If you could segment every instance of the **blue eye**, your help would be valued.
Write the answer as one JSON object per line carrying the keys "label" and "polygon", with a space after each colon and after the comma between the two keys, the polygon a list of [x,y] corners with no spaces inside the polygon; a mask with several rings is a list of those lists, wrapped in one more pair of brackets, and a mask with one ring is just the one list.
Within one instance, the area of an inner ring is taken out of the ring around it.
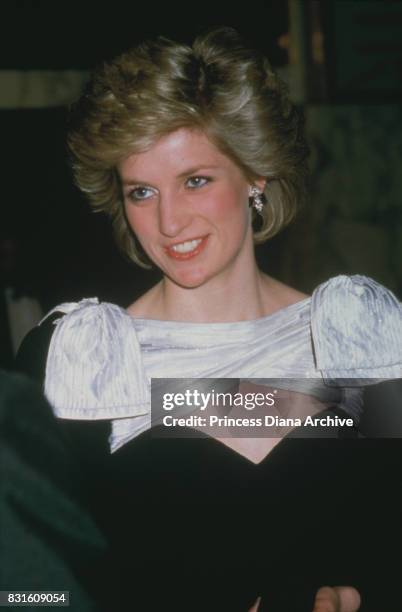
{"label": "blue eye", "polygon": [[196,189],[204,186],[208,183],[209,183],[211,179],[207,177],[198,176],[195,176],[188,178],[186,182],[187,186],[192,189]]}
{"label": "blue eye", "polygon": [[133,201],[141,201],[149,199],[153,194],[154,196],[154,191],[151,189],[147,187],[137,187],[133,189],[127,194],[127,197]]}

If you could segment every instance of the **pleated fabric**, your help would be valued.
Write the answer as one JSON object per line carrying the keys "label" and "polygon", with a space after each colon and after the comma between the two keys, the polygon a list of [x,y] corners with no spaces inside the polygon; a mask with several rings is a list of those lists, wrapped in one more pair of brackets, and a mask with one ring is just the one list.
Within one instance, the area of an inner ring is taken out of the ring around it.
{"label": "pleated fabric", "polygon": [[135,319],[120,307],[91,298],[75,303],[62,304],[53,310],[63,314],[57,321],[49,349],[46,371],[45,392],[58,417],[73,419],[112,419],[111,451],[115,450],[151,426],[150,386],[152,378],[239,378],[263,384],[264,379],[304,379],[311,382],[313,393],[321,386],[322,392],[328,393],[328,386],[342,387],[337,404],[358,420],[362,405],[362,386],[382,380],[402,378],[402,306],[390,291],[370,278],[357,275],[335,277],[320,285],[310,297],[257,320],[223,323],[197,323],[142,319]]}

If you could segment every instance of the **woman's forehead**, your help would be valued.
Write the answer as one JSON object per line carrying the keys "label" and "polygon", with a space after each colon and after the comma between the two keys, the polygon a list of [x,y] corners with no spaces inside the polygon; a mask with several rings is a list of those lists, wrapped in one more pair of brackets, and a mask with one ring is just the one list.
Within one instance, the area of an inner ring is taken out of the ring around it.
{"label": "woman's forehead", "polygon": [[234,163],[226,156],[218,148],[203,131],[186,128],[181,128],[162,137],[145,152],[132,154],[121,162],[118,166],[119,173],[124,181],[126,173],[139,172],[151,172],[157,168],[159,173],[162,169],[168,172],[173,172],[178,176],[186,173],[192,168],[196,169],[209,167],[217,169],[233,169]]}

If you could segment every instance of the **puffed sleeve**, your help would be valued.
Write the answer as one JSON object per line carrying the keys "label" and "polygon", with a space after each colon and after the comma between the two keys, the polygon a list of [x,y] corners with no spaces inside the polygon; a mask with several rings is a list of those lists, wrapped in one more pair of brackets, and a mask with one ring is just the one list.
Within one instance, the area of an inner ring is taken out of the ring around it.
{"label": "puffed sleeve", "polygon": [[402,306],[392,292],[370,278],[361,275],[347,276],[342,275],[331,279],[317,288],[313,293],[311,305],[311,327],[316,366],[326,379],[356,379],[355,385],[369,384],[375,380],[402,378]]}
{"label": "puffed sleeve", "polygon": [[106,419],[138,416],[148,414],[150,405],[149,390],[143,367],[139,343],[132,321],[128,314],[118,306],[107,303],[99,303],[95,297],[78,302],[59,305],[54,310],[65,314],[54,322],[56,326],[50,342],[45,375],[45,393],[58,417],[72,419]]}

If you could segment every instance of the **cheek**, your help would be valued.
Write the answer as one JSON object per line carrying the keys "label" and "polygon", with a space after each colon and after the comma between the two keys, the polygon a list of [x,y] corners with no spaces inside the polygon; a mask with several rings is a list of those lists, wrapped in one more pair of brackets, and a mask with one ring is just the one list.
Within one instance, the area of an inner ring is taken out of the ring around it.
{"label": "cheek", "polygon": [[146,238],[146,236],[150,235],[150,229],[153,227],[144,211],[135,210],[132,208],[126,208],[126,217],[128,224],[138,239],[142,238]]}
{"label": "cheek", "polygon": [[217,225],[226,233],[239,238],[245,233],[250,223],[250,217],[247,198],[239,196],[239,192],[231,192],[230,194],[226,193],[225,196],[216,200],[210,210]]}
{"label": "cheek", "polygon": [[248,216],[247,196],[242,197],[242,190],[229,190],[225,189],[215,194],[213,200],[208,203],[208,213],[218,221],[221,222],[230,222],[230,219],[236,219],[239,221],[244,218]]}

